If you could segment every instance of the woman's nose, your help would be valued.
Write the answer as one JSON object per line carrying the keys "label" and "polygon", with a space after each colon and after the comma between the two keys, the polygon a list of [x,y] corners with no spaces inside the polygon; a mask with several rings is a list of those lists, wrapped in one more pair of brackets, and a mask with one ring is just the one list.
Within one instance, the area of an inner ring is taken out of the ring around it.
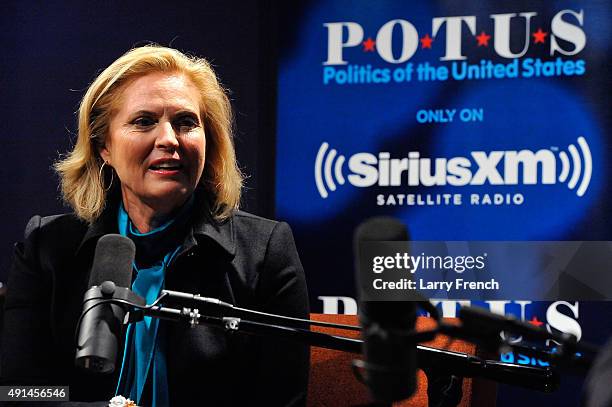
{"label": "woman's nose", "polygon": [[178,148],[179,144],[177,136],[176,130],[170,122],[162,122],[159,127],[159,132],[157,136],[155,146],[159,148],[174,149]]}

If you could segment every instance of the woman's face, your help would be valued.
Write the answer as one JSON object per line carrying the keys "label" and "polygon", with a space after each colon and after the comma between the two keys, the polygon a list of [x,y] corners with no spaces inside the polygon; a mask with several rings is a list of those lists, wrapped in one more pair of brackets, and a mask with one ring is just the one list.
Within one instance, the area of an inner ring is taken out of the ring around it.
{"label": "woman's face", "polygon": [[128,208],[150,208],[161,215],[169,213],[183,204],[196,188],[204,168],[206,142],[198,89],[187,77],[179,73],[152,73],[138,78],[127,84],[121,93],[117,108],[111,119],[105,145],[100,151],[102,158],[114,168],[120,180],[124,205]]}

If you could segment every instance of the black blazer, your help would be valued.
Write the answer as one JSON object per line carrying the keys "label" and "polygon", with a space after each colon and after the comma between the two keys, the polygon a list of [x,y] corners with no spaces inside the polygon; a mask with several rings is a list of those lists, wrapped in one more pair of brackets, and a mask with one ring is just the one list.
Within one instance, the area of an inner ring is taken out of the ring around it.
{"label": "black blazer", "polygon": [[[118,367],[111,376],[93,376],[74,367],[75,328],[82,306],[83,295],[87,288],[95,246],[98,238],[107,233],[117,233],[116,208],[107,210],[91,227],[70,214],[47,217],[34,216],[27,225],[24,242],[16,244],[14,263],[8,280],[1,364],[4,383],[70,385],[71,400],[109,400],[114,394],[123,348],[119,349]],[[182,250],[167,271],[165,288],[221,299],[242,307],[303,318],[309,315],[307,290],[303,271],[289,226],[285,223],[272,221],[238,211],[226,222],[218,224],[210,219],[204,210],[193,219],[191,232],[186,236]],[[230,335],[216,328],[201,326],[193,328],[178,323],[163,321],[167,334],[166,354],[171,405],[268,405],[303,405],[306,399],[309,364],[309,350],[306,346],[275,339],[239,334]]]}

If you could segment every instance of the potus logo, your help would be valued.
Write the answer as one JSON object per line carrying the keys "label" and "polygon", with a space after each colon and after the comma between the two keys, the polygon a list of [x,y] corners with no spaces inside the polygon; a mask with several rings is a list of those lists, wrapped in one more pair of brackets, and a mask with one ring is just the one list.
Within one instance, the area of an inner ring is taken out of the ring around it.
{"label": "potus logo", "polygon": [[[419,29],[411,22],[402,18],[386,21],[375,33],[371,31],[366,35],[365,26],[372,31],[372,26],[354,21],[329,22],[322,24],[327,32],[327,57],[323,62],[322,81],[324,85],[375,85],[395,83],[480,79],[531,78],[558,76],[581,76],[587,71],[585,61],[577,56],[586,48],[587,36],[584,27],[585,11],[565,9],[556,13],[550,21],[547,16],[532,12],[490,14],[487,19],[476,15],[433,17],[430,24],[419,22]],[[528,57],[528,51],[533,48],[540,52],[547,48],[549,56],[556,59]],[[433,49],[444,54],[438,58],[443,64],[435,65],[430,64]],[[417,53],[428,62],[410,62]],[[477,54],[479,59],[478,63],[473,59]],[[474,54],[475,45],[480,51]]]}
{"label": "potus logo", "polygon": [[[349,65],[344,50],[362,47],[364,52],[376,53],[384,61],[391,64],[398,64],[410,60],[418,50],[420,44],[422,50],[432,48],[432,42],[437,41],[444,43],[445,53],[439,60],[444,61],[463,60],[467,58],[463,48],[463,41],[465,29],[478,41],[478,45],[487,47],[491,36],[483,31],[477,36],[477,16],[449,16],[433,18],[425,36],[421,36],[414,25],[409,21],[402,19],[392,19],[381,26],[374,37],[366,38],[363,26],[357,22],[351,21],[323,23],[327,31],[327,58],[322,64],[326,66]],[[494,52],[501,57],[510,59],[523,57],[530,47],[530,38],[534,36],[534,44],[544,43],[549,35],[549,55],[561,54],[566,56],[579,54],[585,47],[587,40],[583,25],[585,17],[583,9],[578,11],[567,9],[556,12],[551,21],[539,21],[540,26],[545,22],[550,24],[551,32],[543,32],[541,26],[536,33],[531,33],[532,20],[538,19],[538,12],[528,12],[493,14],[489,16],[493,24],[491,32]],[[510,46],[514,39],[518,43],[523,40],[522,51],[514,52]],[[447,28],[445,38],[437,39],[443,27]],[[399,47],[399,55],[394,50]]]}
{"label": "potus logo", "polygon": [[419,152],[413,151],[401,158],[391,158],[390,152],[379,152],[378,155],[366,152],[356,153],[348,159],[330,146],[326,141],[322,143],[316,156],[314,168],[315,183],[321,197],[325,199],[340,186],[348,183],[355,187],[364,188],[373,186],[386,187],[413,186],[427,187],[448,185],[458,187],[469,185],[475,186],[488,184],[496,186],[509,185],[528,185],[564,183],[580,197],[586,193],[591,179],[593,165],[591,152],[585,137],[577,137],[577,145],[571,144],[567,146],[567,152],[556,147],[534,151],[528,149],[500,151],[473,151],[467,156],[434,159],[420,156]]}

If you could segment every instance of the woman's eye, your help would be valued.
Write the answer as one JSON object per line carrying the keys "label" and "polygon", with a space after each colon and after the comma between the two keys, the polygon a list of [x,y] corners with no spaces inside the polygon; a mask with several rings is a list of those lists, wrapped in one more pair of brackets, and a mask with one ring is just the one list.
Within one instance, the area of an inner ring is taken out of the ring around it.
{"label": "woman's eye", "polygon": [[175,122],[175,126],[183,130],[190,130],[194,128],[199,127],[199,122],[196,118],[188,116],[178,118]]}
{"label": "woman's eye", "polygon": [[139,117],[132,121],[132,124],[137,125],[135,126],[146,128],[144,127],[149,127],[155,124],[155,120],[149,117]]}

